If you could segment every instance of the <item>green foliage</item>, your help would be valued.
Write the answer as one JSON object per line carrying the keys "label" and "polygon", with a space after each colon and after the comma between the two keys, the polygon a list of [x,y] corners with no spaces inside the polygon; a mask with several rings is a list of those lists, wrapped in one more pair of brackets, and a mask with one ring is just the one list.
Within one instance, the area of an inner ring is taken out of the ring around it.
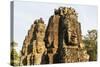
{"label": "green foliage", "polygon": [[11,52],[11,65],[16,66],[20,65],[19,64],[19,58],[18,54],[15,49],[12,49]]}
{"label": "green foliage", "polygon": [[84,37],[83,43],[85,44],[85,48],[86,48],[88,55],[89,53],[90,59],[88,60],[92,61],[96,61],[97,59],[97,30],[91,30],[87,32],[89,33]]}
{"label": "green foliage", "polygon": [[19,64],[19,56],[15,48],[14,47],[15,47],[14,44],[15,43],[11,43],[11,45],[13,44],[13,46],[12,45],[11,48],[11,55],[10,53],[11,57],[10,55],[11,63],[11,65],[14,66],[18,66]]}

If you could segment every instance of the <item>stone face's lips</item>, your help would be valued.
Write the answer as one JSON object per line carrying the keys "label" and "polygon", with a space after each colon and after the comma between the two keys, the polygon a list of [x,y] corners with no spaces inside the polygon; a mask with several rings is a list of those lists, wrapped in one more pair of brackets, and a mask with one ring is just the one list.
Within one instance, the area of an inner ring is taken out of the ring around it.
{"label": "stone face's lips", "polygon": [[[43,64],[48,64],[59,63],[74,62],[87,61],[89,60],[89,56],[86,51],[87,50],[82,50],[84,49],[80,46],[84,45],[82,43],[81,29],[81,25],[78,21],[78,16],[74,8],[70,7],[59,7],[59,8],[54,10],[54,15],[52,15],[49,19],[47,28],[46,29],[45,23],[42,18],[38,19],[34,21],[34,24],[32,24],[30,30],[28,31],[28,35],[26,36],[24,41],[23,44],[22,50],[21,53],[22,51],[21,61],[20,65],[26,65]],[[26,62],[24,61],[25,59],[26,61]]]}

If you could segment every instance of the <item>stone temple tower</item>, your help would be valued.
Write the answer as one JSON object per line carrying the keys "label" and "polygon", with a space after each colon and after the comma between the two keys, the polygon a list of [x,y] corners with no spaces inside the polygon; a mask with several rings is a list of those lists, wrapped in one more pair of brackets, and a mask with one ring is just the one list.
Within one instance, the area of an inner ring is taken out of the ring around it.
{"label": "stone temple tower", "polygon": [[[89,57],[86,52],[87,51],[83,50],[84,46],[83,48],[84,44],[82,44],[81,28],[81,25],[78,20],[78,15],[74,8],[68,7],[59,7],[59,8],[54,10],[54,15],[53,15],[50,17],[46,31],[45,40],[46,45],[48,54],[47,54],[49,59],[49,63],[58,63],[73,62],[84,61],[88,61]],[[82,58],[81,59],[81,54],[83,54],[82,56],[84,56],[84,58]]]}
{"label": "stone temple tower", "polygon": [[24,39],[23,44],[21,52],[21,60],[20,65],[29,65],[42,64],[46,64],[63,63],[67,63],[78,62],[89,61],[89,55],[88,55],[86,50],[84,48],[84,44],[82,42],[82,38],[81,33],[82,35],[81,29],[81,25],[78,20],[78,15],[75,9],[71,7],[59,7],[59,8],[54,10],[54,15],[52,15],[49,19],[47,27],[46,26],[44,23],[43,19],[42,18],[35,20],[33,24],[32,23],[30,30],[29,28],[27,36],[25,36],[25,41]]}
{"label": "stone temple tower", "polygon": [[46,51],[44,39],[45,34],[45,30],[46,24],[45,26],[44,22],[42,18],[35,20],[33,24],[32,23],[30,30],[29,28],[28,34],[25,38],[25,40],[23,42],[23,46],[21,52],[21,60],[20,65],[28,65],[41,64],[42,62],[42,56],[43,56],[45,51]]}

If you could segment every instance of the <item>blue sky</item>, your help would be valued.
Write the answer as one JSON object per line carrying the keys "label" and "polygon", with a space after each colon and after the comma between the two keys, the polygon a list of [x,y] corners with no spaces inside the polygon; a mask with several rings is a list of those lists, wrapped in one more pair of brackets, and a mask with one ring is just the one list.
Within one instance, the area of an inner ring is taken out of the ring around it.
{"label": "blue sky", "polygon": [[78,21],[81,23],[82,35],[86,35],[87,34],[87,30],[96,29],[97,29],[97,25],[98,25],[97,21],[98,19],[97,8],[96,6],[84,5],[78,5],[68,4],[64,4],[48,3],[34,2],[28,1],[30,2],[26,1],[28,2],[22,1],[14,1],[14,42],[15,40],[18,44],[18,48],[21,49],[23,44],[23,41],[25,37],[27,34],[28,30],[29,30],[31,25],[32,25],[34,20],[37,19],[39,19],[41,16],[45,22],[45,24],[48,24],[49,17],[52,15],[53,15],[54,9],[57,8],[61,6],[68,7],[72,7],[77,11],[78,15]]}

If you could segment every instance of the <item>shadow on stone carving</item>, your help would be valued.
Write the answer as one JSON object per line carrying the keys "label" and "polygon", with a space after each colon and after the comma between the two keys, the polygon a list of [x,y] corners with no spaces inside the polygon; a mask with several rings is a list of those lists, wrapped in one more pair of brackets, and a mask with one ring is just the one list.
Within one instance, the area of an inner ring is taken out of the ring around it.
{"label": "shadow on stone carving", "polygon": [[28,34],[25,38],[25,40],[24,40],[22,49],[21,54],[22,54],[21,57],[21,64],[19,65],[31,65],[46,64],[63,63],[81,62],[88,61],[89,61],[89,55],[88,55],[86,50],[84,50],[84,44],[82,42],[81,29],[81,25],[78,20],[78,15],[74,8],[70,7],[59,7],[59,8],[54,10],[54,15],[52,15],[49,19],[47,27],[47,29],[45,23],[42,18],[35,20],[33,24],[31,26],[30,30],[28,30]]}

